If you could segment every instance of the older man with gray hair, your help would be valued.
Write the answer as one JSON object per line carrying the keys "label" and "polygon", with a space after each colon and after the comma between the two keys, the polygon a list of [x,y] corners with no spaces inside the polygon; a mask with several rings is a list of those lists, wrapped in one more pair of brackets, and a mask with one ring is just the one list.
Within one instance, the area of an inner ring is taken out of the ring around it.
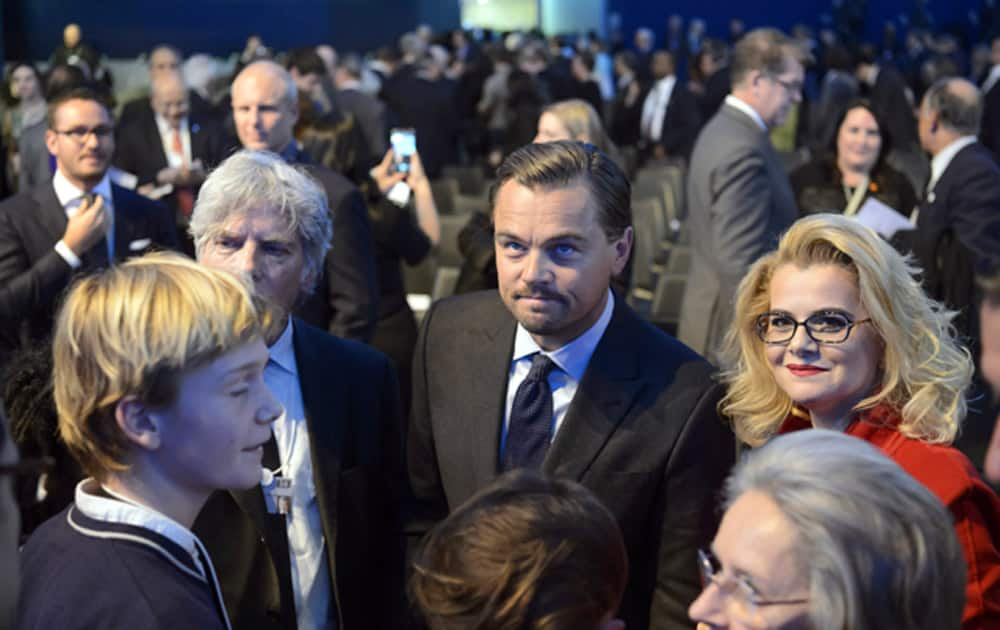
{"label": "older man with gray hair", "polygon": [[283,315],[268,339],[270,358],[263,377],[286,411],[273,425],[273,438],[264,446],[262,486],[245,492],[216,493],[194,525],[216,563],[224,596],[235,628],[371,628],[392,627],[386,616],[398,610],[392,604],[401,597],[402,556],[396,517],[400,499],[401,453],[399,393],[395,374],[387,358],[361,343],[339,339],[291,315],[296,303],[309,293],[321,275],[333,228],[324,190],[311,176],[270,152],[244,150],[228,159],[203,183],[190,225],[199,262],[245,276],[260,297],[273,303]]}

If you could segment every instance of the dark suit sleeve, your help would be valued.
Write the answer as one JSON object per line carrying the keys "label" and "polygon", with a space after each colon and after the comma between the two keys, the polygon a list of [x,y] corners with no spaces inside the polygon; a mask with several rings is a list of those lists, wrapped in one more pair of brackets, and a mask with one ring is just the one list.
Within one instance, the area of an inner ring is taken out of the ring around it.
{"label": "dark suit sleeve", "polygon": [[412,373],[412,392],[410,422],[406,436],[406,465],[409,482],[409,493],[405,517],[405,533],[408,545],[408,556],[415,548],[424,534],[437,522],[447,515],[448,508],[436,456],[430,410],[428,372],[428,351],[436,309],[436,304],[426,313],[415,350]]}
{"label": "dark suit sleeve", "polygon": [[951,217],[957,239],[973,254],[976,261],[997,257],[996,245],[1000,240],[1000,215],[997,211],[997,204],[1000,199],[1000,173],[989,164],[990,169],[985,166],[960,171],[960,179],[954,184],[950,208]]}
{"label": "dark suit sleeve", "polygon": [[666,466],[663,480],[664,508],[658,552],[656,583],[650,609],[650,630],[691,628],[686,610],[701,591],[697,567],[697,549],[709,546],[719,525],[718,493],[735,460],[735,446],[732,432],[718,416],[716,406],[723,393],[721,385],[711,385],[702,395],[687,418],[685,424]]}
{"label": "dark suit sleeve", "polygon": [[665,117],[661,138],[661,143],[668,156],[689,158],[701,125],[701,118],[697,100],[687,89],[677,84],[675,88],[675,93],[664,115]]}
{"label": "dark suit sleeve", "polygon": [[333,235],[332,246],[325,259],[325,279],[327,283],[329,306],[333,312],[328,325],[329,332],[342,338],[367,341],[371,338],[376,323],[378,290],[376,282],[373,239],[369,216],[361,193],[353,187],[338,196],[331,195],[328,186],[329,201],[333,219]]}
{"label": "dark suit sleeve", "polygon": [[0,320],[15,321],[28,317],[38,309],[54,303],[58,295],[67,285],[71,276],[71,267],[53,248],[31,265],[22,241],[23,237],[15,227],[11,212],[25,211],[30,212],[33,208],[5,205],[0,211]]}

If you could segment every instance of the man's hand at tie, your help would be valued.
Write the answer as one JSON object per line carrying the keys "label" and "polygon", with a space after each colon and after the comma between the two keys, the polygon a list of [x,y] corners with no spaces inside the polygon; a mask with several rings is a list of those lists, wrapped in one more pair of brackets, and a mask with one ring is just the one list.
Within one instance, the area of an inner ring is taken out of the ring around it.
{"label": "man's hand at tie", "polygon": [[82,256],[105,237],[110,226],[101,196],[94,196],[90,203],[85,197],[74,215],[70,216],[62,240],[77,256]]}

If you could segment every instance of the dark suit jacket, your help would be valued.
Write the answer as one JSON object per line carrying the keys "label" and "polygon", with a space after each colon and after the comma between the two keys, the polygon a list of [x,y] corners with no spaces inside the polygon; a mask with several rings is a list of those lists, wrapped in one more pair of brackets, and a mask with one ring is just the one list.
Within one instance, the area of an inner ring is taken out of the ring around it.
{"label": "dark suit jacket", "polygon": [[[59,300],[75,272],[53,248],[66,231],[67,218],[50,181],[39,187],[11,198],[0,204],[0,330],[0,365],[4,362],[6,353],[21,345],[47,338],[50,333]],[[177,249],[177,237],[173,219],[162,204],[149,200],[131,191],[112,184],[115,238],[115,261],[142,254],[152,248]],[[106,244],[103,240],[82,257],[84,264],[80,272],[94,271],[95,267],[106,263]]]}
{"label": "dark suit jacket", "polygon": [[1000,170],[987,149],[977,142],[964,148],[956,154],[920,208],[912,248],[924,272],[923,283],[929,295],[963,314],[955,321],[959,331],[978,338],[978,327],[975,323],[973,272],[978,264],[1000,259]]}
{"label": "dark suit jacket", "polygon": [[[717,492],[734,459],[734,437],[714,411],[722,390],[711,383],[711,366],[685,346],[641,320],[618,298],[612,318],[592,357],[573,400],[543,464],[544,472],[583,483],[609,507],[622,529],[630,561],[630,577],[619,614],[630,628],[691,628],[685,609],[700,591],[695,549],[710,543],[718,525]],[[485,291],[439,301],[426,315],[415,355],[413,370],[413,403],[407,449],[409,478],[415,501],[406,529],[411,541],[497,477],[500,437],[516,324],[495,291]]]}
{"label": "dark suit jacket", "polygon": [[457,104],[456,84],[446,79],[430,81],[415,75],[394,81],[386,102],[395,114],[398,126],[416,129],[417,146],[426,174],[433,179],[439,177],[444,166],[458,163],[458,141],[460,126]]}
{"label": "dark suit jacket", "polygon": [[[309,436],[316,494],[334,587],[331,597],[339,616],[339,630],[395,628],[392,615],[400,613],[402,596],[402,548],[398,519],[402,470],[399,399],[395,375],[386,357],[360,343],[338,339],[297,319],[293,321],[293,342]],[[199,515],[193,529],[204,543],[215,565],[233,627],[257,630],[296,628],[285,517],[268,514],[260,487],[245,491],[215,492]]]}
{"label": "dark suit jacket", "polygon": [[296,310],[296,315],[310,324],[327,330],[336,336],[365,342],[371,339],[376,323],[378,298],[372,231],[369,216],[362,194],[348,179],[333,171],[311,163],[303,152],[297,151],[289,161],[303,165],[306,171],[318,181],[326,193],[333,221],[333,234],[332,245],[325,258],[323,274],[314,291]]}
{"label": "dark suit jacket", "polygon": [[701,116],[697,99],[685,86],[677,81],[672,91],[669,102],[664,112],[659,144],[661,144],[669,157],[689,159],[696,139],[701,127]]}
{"label": "dark suit jacket", "polygon": [[[116,142],[115,166],[137,176],[139,185],[155,182],[157,173],[169,165],[155,118],[142,116],[135,119],[131,124],[119,129]],[[192,160],[200,159],[207,171],[213,168],[225,157],[226,139],[220,126],[210,119],[200,119],[192,115],[189,119],[189,126]]]}
{"label": "dark suit jacket", "polygon": [[983,97],[983,109],[980,134],[980,139],[983,144],[992,151],[995,159],[1000,159],[1000,81],[997,81]]}

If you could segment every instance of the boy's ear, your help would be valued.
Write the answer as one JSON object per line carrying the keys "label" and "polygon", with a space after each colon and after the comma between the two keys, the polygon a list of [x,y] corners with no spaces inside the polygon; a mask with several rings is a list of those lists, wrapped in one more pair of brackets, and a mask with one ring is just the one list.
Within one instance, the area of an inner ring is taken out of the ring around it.
{"label": "boy's ear", "polygon": [[120,430],[125,434],[129,441],[146,450],[153,451],[159,449],[161,443],[160,418],[135,396],[126,396],[119,401],[115,408],[115,419]]}

